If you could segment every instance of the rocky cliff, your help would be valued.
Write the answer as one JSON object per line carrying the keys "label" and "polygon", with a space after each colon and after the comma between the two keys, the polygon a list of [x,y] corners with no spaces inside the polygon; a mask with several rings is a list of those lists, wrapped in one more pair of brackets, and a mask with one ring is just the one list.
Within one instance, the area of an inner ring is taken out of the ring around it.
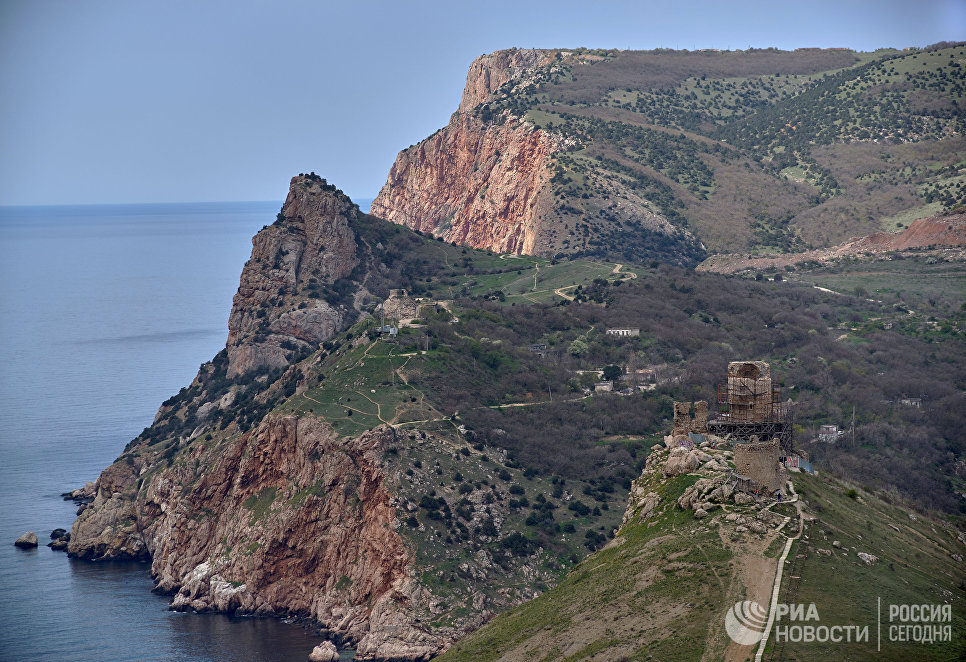
{"label": "rocky cliff", "polygon": [[150,558],[158,589],[173,594],[173,608],[311,617],[333,631],[357,641],[360,659],[419,659],[440,649],[442,640],[414,629],[408,609],[420,602],[420,593],[410,576],[410,552],[395,529],[395,515],[381,462],[383,450],[396,438],[392,427],[383,427],[351,439],[341,438],[318,419],[272,415],[244,436],[218,441],[195,438],[170,462],[161,458],[149,464],[143,454],[131,454],[105,471],[96,482],[96,499],[80,516],[72,528],[69,554],[88,559]]}
{"label": "rocky cliff", "polygon": [[540,49],[509,49],[479,56],[471,63],[459,107],[459,112],[466,113],[488,100],[493,93],[506,83],[524,78],[538,66],[548,64],[555,51]]}
{"label": "rocky cliff", "polygon": [[449,125],[417,145],[400,152],[390,171],[387,181],[372,204],[371,213],[387,220],[458,243],[498,252],[536,254],[544,251],[538,240],[540,233],[539,210],[549,206],[548,188],[552,155],[572,143],[519,117],[507,115],[494,122],[476,112],[495,92],[508,83],[532,85],[534,72],[554,62],[553,51],[530,49],[511,49],[480,56],[471,64],[459,107]]}
{"label": "rocky cliff", "polygon": [[291,307],[292,303],[306,301],[303,291],[335,282],[349,276],[358,264],[356,237],[349,224],[360,212],[350,199],[317,176],[302,176],[293,178],[288,195],[276,222],[254,235],[251,258],[244,267],[229,320],[228,355],[230,377],[262,367],[279,368],[287,366],[295,354],[317,346],[343,328],[352,306],[315,299],[303,307]]}
{"label": "rocky cliff", "polygon": [[564,130],[557,117],[529,111],[515,100],[533,95],[570,77],[576,67],[587,68],[607,58],[583,51],[511,49],[480,56],[470,66],[459,107],[446,127],[414,146],[400,152],[370,210],[374,215],[452,242],[493,251],[519,254],[628,255],[637,262],[653,256],[687,263],[704,250],[688,231],[670,222],[659,201],[667,194],[644,189],[666,187],[662,182],[629,182],[626,165],[607,152],[608,165],[592,178],[570,153],[589,149],[592,141],[588,132]]}
{"label": "rocky cliff", "polygon": [[93,500],[82,507],[72,528],[68,554],[85,560],[150,560],[158,590],[173,594],[172,608],[309,617],[326,629],[356,643],[359,659],[414,660],[426,658],[452,642],[452,636],[416,629],[413,609],[426,611],[429,595],[413,578],[412,550],[397,531],[396,509],[383,463],[383,453],[396,437],[393,427],[382,426],[355,435],[340,435],[322,418],[277,411],[279,404],[307,387],[308,371],[300,365],[325,341],[343,330],[357,316],[371,289],[378,291],[410,265],[384,247],[370,222],[398,230],[361,214],[345,195],[315,175],[301,175],[292,179],[290,192],[275,222],[254,236],[252,256],[244,268],[231,313],[226,348],[202,367],[191,385],[163,403],[152,425],[139,435],[84,494]]}
{"label": "rocky cliff", "polygon": [[456,114],[449,126],[419,144],[400,153],[392,167],[386,184],[372,204],[372,214],[449,241],[505,253],[540,253],[537,239],[540,230],[537,212],[546,193],[551,156],[563,147],[562,139],[523,120],[512,119],[500,124],[487,124],[473,114]]}

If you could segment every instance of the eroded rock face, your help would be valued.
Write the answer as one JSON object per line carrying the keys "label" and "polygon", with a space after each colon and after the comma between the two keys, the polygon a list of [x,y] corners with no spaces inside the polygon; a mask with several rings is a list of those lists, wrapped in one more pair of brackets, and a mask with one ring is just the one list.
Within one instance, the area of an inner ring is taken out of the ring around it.
{"label": "eroded rock face", "polygon": [[470,65],[464,90],[459,107],[461,113],[468,112],[488,99],[490,95],[507,82],[521,78],[537,66],[547,62],[554,52],[541,49],[509,49],[479,56]]}
{"label": "eroded rock face", "polygon": [[127,462],[116,462],[103,471],[92,486],[93,500],[79,515],[72,527],[67,551],[70,556],[90,560],[129,560],[148,561],[150,556],[144,541],[139,532],[137,506],[135,498],[139,467]]}
{"label": "eroded rock face", "polygon": [[[255,235],[251,257],[244,267],[229,319],[228,356],[228,376],[246,373],[261,367],[285,368],[294,354],[315,347],[342,329],[350,310],[304,295],[313,284],[325,285],[349,276],[358,263],[356,237],[349,223],[360,213],[350,199],[317,177],[299,176],[292,179],[289,192],[281,212],[281,218]],[[303,301],[307,306],[297,310],[292,304]]]}
{"label": "eroded rock face", "polygon": [[392,167],[387,181],[372,204],[371,214],[464,245],[507,253],[539,253],[537,239],[540,231],[537,211],[550,176],[549,167],[551,156],[564,147],[561,139],[524,121],[511,118],[502,124],[486,124],[475,115],[457,114],[449,126],[423,142],[400,153]]}
{"label": "eroded rock face", "polygon": [[312,417],[270,416],[251,432],[210,447],[199,440],[184,447],[174,463],[150,468],[138,483],[138,469],[121,460],[106,470],[97,481],[95,502],[74,522],[68,553],[85,559],[150,558],[159,590],[174,593],[173,608],[275,615],[300,615],[315,618],[328,629],[356,641],[359,659],[425,659],[451,642],[413,628],[411,611],[424,597],[410,575],[411,554],[394,527],[396,514],[384,484],[381,454],[396,438],[393,429],[385,425],[353,439],[340,438],[323,422]]}
{"label": "eroded rock face", "polygon": [[[628,233],[632,246],[686,263],[703,253],[703,247],[687,230],[674,226],[657,205],[635,186],[628,185],[620,171],[601,166],[608,173],[577,198],[562,194],[561,182],[574,181],[565,174],[571,170],[557,154],[586,146],[581,135],[536,126],[517,110],[506,107],[502,100],[535,91],[540,85],[575,66],[585,66],[603,58],[594,55],[564,51],[532,49],[513,49],[480,56],[471,64],[458,112],[454,113],[448,125],[420,143],[399,153],[385,184],[371,206],[371,214],[458,244],[505,253],[544,255],[614,252],[622,255],[628,247],[614,237],[616,233]],[[579,235],[571,224],[583,217],[586,232]],[[589,234],[591,228],[609,238],[602,244]],[[655,243],[647,244],[651,235],[660,235]]]}

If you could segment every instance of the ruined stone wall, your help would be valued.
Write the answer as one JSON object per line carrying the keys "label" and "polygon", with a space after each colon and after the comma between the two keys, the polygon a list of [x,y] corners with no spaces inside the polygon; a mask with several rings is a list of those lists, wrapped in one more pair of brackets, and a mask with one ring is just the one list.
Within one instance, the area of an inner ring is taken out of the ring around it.
{"label": "ruined stone wall", "polygon": [[786,474],[779,461],[780,451],[780,446],[777,439],[765,442],[737,443],[734,448],[734,460],[737,474],[749,477],[759,485],[761,494],[770,494],[776,490],[783,489],[786,481]]}
{"label": "ruined stone wall", "polygon": [[703,434],[707,432],[708,402],[703,400],[694,402],[694,419],[692,425],[692,432]]}
{"label": "ruined stone wall", "polygon": [[398,319],[410,319],[417,316],[417,303],[412,297],[394,295],[384,301],[381,311],[377,310],[377,316],[384,312],[387,320]]}
{"label": "ruined stone wall", "polygon": [[691,402],[673,402],[674,413],[672,435],[686,434],[690,432],[691,420],[690,412],[691,406]]}
{"label": "ruined stone wall", "polygon": [[[695,402],[673,402],[674,414],[672,435],[682,435],[690,433],[699,433],[703,434],[707,432],[708,403],[705,401],[697,401]],[[694,408],[694,416],[692,417],[691,412],[692,404]]]}

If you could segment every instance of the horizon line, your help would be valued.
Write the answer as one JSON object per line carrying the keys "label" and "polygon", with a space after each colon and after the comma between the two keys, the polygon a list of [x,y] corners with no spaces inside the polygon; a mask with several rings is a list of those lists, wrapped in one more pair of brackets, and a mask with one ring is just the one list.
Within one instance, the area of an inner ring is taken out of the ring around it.
{"label": "horizon line", "polygon": [[[247,200],[194,200],[172,201],[154,201],[106,202],[60,203],[37,203],[15,204],[0,203],[0,209],[39,207],[95,207],[137,205],[168,205],[191,204],[221,204],[268,203],[284,203],[284,197],[277,199]],[[376,196],[354,196],[346,194],[352,201],[361,200],[373,200]]]}

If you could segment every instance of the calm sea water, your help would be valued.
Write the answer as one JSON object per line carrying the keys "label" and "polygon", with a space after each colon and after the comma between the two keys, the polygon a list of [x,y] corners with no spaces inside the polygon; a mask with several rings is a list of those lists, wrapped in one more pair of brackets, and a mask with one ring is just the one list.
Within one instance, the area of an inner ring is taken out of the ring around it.
{"label": "calm sea water", "polygon": [[[242,266],[250,254],[252,234],[275,218],[279,202],[0,208],[0,660],[65,660],[97,662],[119,660],[257,661],[303,660],[320,638],[303,628],[273,620],[168,612],[166,598],[152,594],[149,566],[130,563],[90,563],[74,561],[45,547],[51,529],[72,526],[75,507],[58,495],[94,479],[152,419],[159,403],[189,383],[200,365],[224,347],[228,315]],[[37,533],[42,545],[32,552],[14,548],[13,540],[28,529]]]}

